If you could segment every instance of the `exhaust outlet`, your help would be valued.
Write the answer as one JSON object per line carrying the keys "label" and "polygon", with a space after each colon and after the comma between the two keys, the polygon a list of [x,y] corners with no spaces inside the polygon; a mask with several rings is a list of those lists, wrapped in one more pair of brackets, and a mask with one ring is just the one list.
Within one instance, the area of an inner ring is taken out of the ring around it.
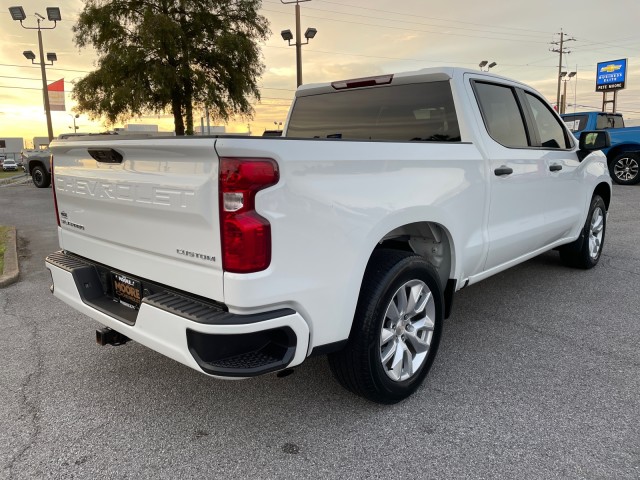
{"label": "exhaust outlet", "polygon": [[128,337],[114,330],[107,327],[96,330],[96,343],[101,346],[110,345],[116,346],[124,344],[131,340]]}

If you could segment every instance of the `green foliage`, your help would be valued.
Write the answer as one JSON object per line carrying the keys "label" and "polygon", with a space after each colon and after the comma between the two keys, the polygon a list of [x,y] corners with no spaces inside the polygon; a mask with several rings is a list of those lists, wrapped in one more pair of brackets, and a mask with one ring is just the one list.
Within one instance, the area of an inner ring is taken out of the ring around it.
{"label": "green foliage", "polygon": [[269,35],[268,21],[258,13],[262,0],[142,0],[124,1],[88,0],[74,28],[75,42],[79,48],[91,46],[98,52],[97,69],[76,83],[72,96],[78,103],[78,110],[87,113],[93,118],[104,117],[111,124],[142,114],[172,111],[177,135],[193,134],[193,109],[208,107],[216,119],[227,120],[234,115],[250,116],[253,112],[249,99],[260,97],[257,81],[264,69],[258,43]]}

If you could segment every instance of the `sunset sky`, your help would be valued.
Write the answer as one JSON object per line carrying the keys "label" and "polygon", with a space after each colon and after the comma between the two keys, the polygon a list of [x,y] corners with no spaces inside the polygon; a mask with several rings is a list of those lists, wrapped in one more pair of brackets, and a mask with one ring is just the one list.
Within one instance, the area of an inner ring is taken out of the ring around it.
{"label": "sunset sky", "polygon": [[[316,37],[303,47],[303,83],[322,82],[446,65],[477,69],[481,60],[498,62],[492,72],[519,80],[535,87],[553,103],[556,99],[558,55],[550,51],[561,30],[576,41],[568,41],[563,70],[579,72],[567,85],[568,104],[577,104],[576,110],[600,109],[603,95],[595,92],[596,62],[626,58],[630,61],[626,88],[618,94],[618,109],[632,123],[640,124],[640,2],[636,0],[619,0],[607,3],[594,0],[569,1],[545,0],[532,1],[462,0],[392,0],[345,1],[313,0],[302,3],[302,31],[314,26],[318,31]],[[0,137],[23,137],[28,141],[35,136],[46,136],[46,124],[42,99],[40,70],[22,56],[24,50],[37,51],[37,32],[24,29],[10,17],[8,6],[22,5],[28,16],[25,25],[36,26],[34,12],[46,16],[46,6],[60,6],[63,21],[55,29],[43,32],[45,52],[56,52],[58,61],[46,70],[49,83],[65,78],[67,112],[52,112],[54,135],[71,132],[73,103],[69,93],[73,82],[94,69],[95,53],[89,49],[79,50],[73,43],[71,29],[84,5],[82,1],[62,0],[48,3],[33,1],[2,2],[2,34],[0,41]],[[258,135],[284,121],[296,86],[295,48],[287,46],[280,36],[280,30],[295,28],[294,5],[284,5],[278,0],[263,0],[262,14],[268,18],[272,34],[262,47],[266,71],[260,82],[262,101],[255,105],[255,117],[249,120],[238,119],[226,125],[229,132],[246,132],[249,125],[252,133]],[[133,119],[130,123],[158,124],[162,130],[173,131],[172,117],[168,113]],[[82,113],[77,121],[81,132],[97,132],[105,129],[100,122],[92,122]],[[200,125],[199,112],[193,122]]]}

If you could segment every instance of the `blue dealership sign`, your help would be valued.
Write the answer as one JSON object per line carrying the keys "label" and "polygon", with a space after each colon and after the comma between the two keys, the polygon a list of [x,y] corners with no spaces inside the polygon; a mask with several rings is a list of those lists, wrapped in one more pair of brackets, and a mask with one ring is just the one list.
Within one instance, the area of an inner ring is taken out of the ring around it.
{"label": "blue dealership sign", "polygon": [[624,89],[625,88],[627,68],[627,59],[623,59],[619,60],[603,62],[597,64],[596,84],[596,91],[604,91]]}

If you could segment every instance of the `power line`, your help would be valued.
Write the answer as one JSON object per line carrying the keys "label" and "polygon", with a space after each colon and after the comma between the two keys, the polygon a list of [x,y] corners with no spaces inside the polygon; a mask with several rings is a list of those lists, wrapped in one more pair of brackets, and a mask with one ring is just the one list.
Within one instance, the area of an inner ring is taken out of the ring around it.
{"label": "power line", "polygon": [[11,86],[0,85],[0,88],[18,89],[27,90],[35,90],[42,91],[42,88],[29,87]]}
{"label": "power line", "polygon": [[[413,29],[388,25],[374,24],[362,22],[353,22],[351,21],[325,17],[321,17],[310,15],[306,15],[306,17],[342,23],[367,26],[397,30],[418,32],[423,33],[433,33],[441,35],[455,36],[478,39],[500,40],[502,41],[507,40],[503,37],[491,37],[474,35],[470,35],[438,31]],[[530,40],[509,39],[509,40],[524,43],[547,44],[547,42]],[[278,13],[283,13],[285,12],[263,9],[263,11]]]}
{"label": "power line", "polygon": [[[312,49],[308,49],[307,52],[337,55],[341,55],[368,58],[379,59],[396,60],[416,62],[426,63],[449,64],[470,65],[475,66],[477,62],[476,60],[463,62],[447,60],[425,59],[420,59],[401,57],[378,56],[332,51],[325,51]],[[555,65],[542,65],[538,66],[527,64],[513,64],[501,63],[501,66],[518,67],[555,68]],[[286,49],[288,47],[283,47],[272,45],[265,45],[266,48]],[[543,59],[538,61],[548,60],[548,57]]]}
{"label": "power line", "polygon": [[[406,20],[398,19],[390,19],[387,17],[380,17],[368,15],[349,13],[349,17],[358,17],[386,21],[388,21],[432,27],[441,28],[452,28],[448,25],[440,25]],[[519,36],[541,38],[540,34],[533,35],[531,34],[508,32],[501,32],[492,30],[468,28],[456,26],[455,28],[458,30],[470,31],[503,35],[515,35]],[[320,9],[306,6],[304,11],[312,10],[320,12],[341,14],[332,10]],[[280,13],[286,13],[284,12],[262,9],[265,11]]]}
{"label": "power line", "polygon": [[[396,11],[392,11],[377,9],[367,8],[368,11],[374,11],[382,13],[406,16],[410,16],[414,18],[422,18],[446,22],[466,24],[476,26],[482,26],[494,28],[498,28],[494,25],[490,25],[472,22],[467,22],[458,20],[441,18],[421,15],[417,15],[413,13],[400,13]],[[362,9],[361,5],[356,5],[334,2],[326,0],[316,0],[320,3],[323,3],[345,7],[358,9]],[[515,27],[498,27],[504,29],[534,32],[542,34],[550,34],[554,32],[519,28]]]}
{"label": "power line", "polygon": [[[91,73],[91,71],[82,70],[68,69],[64,69],[55,67],[51,67],[47,66],[47,71],[54,71],[52,70],[59,71],[79,72],[82,73]],[[27,65],[5,64],[0,64],[0,66],[7,67],[28,68],[35,68],[40,69],[40,67],[38,66]]]}

